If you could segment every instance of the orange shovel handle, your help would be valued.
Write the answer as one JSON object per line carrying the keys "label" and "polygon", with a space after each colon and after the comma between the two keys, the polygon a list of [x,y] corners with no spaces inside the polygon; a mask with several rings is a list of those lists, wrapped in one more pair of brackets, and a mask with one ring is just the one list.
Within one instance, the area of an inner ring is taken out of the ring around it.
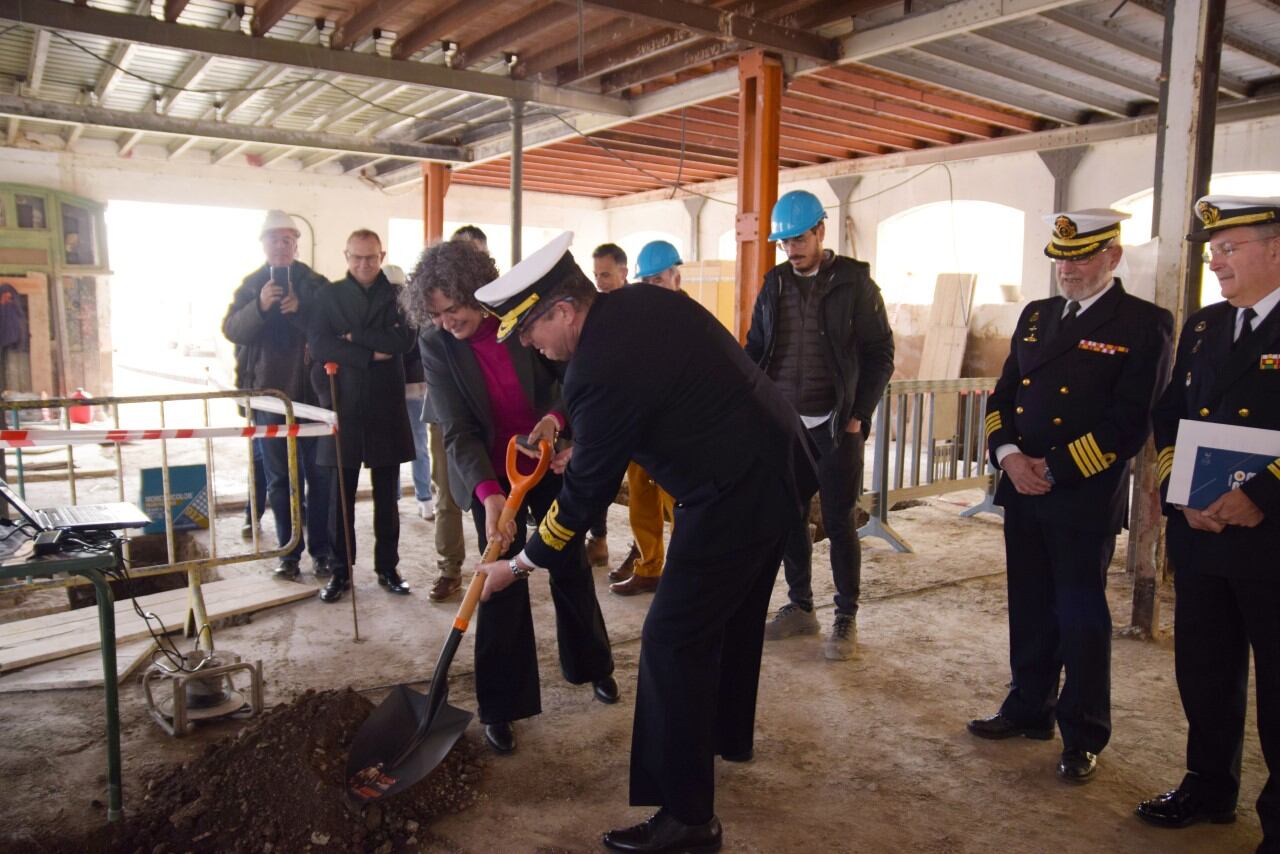
{"label": "orange shovel handle", "polygon": [[[518,453],[516,439],[513,435],[508,444],[506,458],[507,477],[511,484],[511,489],[504,503],[498,522],[499,529],[504,529],[514,520],[528,493],[542,478],[549,468],[553,454],[551,443],[543,439],[539,444],[540,454],[536,468],[527,475],[521,474],[517,467]],[[467,629],[471,618],[477,606],[484,587],[485,573],[477,571],[467,588],[452,627],[464,633]],[[484,552],[480,562],[487,563],[495,560],[501,555],[501,546],[497,541],[490,541]]]}

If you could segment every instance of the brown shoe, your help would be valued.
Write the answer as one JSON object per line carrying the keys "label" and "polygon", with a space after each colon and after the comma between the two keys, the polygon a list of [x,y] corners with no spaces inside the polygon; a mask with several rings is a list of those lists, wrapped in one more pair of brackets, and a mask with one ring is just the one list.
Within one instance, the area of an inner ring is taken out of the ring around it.
{"label": "brown shoe", "polygon": [[608,579],[612,582],[622,582],[632,577],[635,563],[639,560],[640,553],[636,544],[632,542],[627,556],[619,566],[608,573]]}
{"label": "brown shoe", "polygon": [[435,582],[428,595],[431,600],[437,602],[443,602],[450,598],[460,591],[461,587],[461,577],[450,577],[441,575]]}
{"label": "brown shoe", "polygon": [[652,593],[657,589],[661,576],[642,576],[633,574],[624,581],[609,585],[611,592],[619,595],[630,596],[645,593]]}
{"label": "brown shoe", "polygon": [[587,558],[591,566],[606,566],[609,562],[609,552],[606,538],[588,536],[585,545]]}

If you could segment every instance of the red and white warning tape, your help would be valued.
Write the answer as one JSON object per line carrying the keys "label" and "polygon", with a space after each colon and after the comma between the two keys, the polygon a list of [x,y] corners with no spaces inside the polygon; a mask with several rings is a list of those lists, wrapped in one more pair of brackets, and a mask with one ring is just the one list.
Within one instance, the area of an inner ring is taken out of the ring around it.
{"label": "red and white warning tape", "polygon": [[211,438],[271,438],[324,436],[336,432],[332,423],[296,423],[292,426],[272,425],[180,428],[147,429],[73,430],[51,429],[0,430],[0,448],[15,448],[45,445],[94,444],[166,439]]}

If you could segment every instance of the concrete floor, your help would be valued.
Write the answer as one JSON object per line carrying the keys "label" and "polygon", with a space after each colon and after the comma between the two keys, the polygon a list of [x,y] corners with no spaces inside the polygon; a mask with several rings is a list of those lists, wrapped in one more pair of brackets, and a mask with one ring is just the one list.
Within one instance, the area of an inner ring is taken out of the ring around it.
{"label": "concrete floor", "polygon": [[[918,549],[911,555],[894,554],[880,541],[866,540],[859,657],[843,664],[822,660],[820,638],[793,639],[766,646],[761,682],[755,759],[746,765],[720,765],[716,808],[725,826],[726,852],[1252,851],[1261,838],[1252,804],[1266,776],[1250,716],[1240,819],[1235,825],[1164,831],[1144,825],[1131,814],[1136,801],[1174,786],[1181,777],[1185,727],[1174,682],[1171,644],[1117,639],[1113,651],[1113,738],[1094,781],[1084,786],[1063,785],[1053,773],[1060,742],[986,742],[967,735],[965,721],[995,711],[1009,679],[1000,521],[988,515],[965,521],[955,514],[979,495],[964,492],[893,514],[892,522]],[[433,851],[585,852],[598,850],[601,831],[640,820],[648,811],[627,806],[627,767],[640,628],[650,598],[611,596],[601,568],[597,584],[615,655],[624,699],[611,708],[592,701],[589,688],[565,685],[556,665],[552,614],[544,578],[533,583],[545,713],[517,725],[518,751],[486,762],[479,805],[433,824]],[[353,686],[377,701],[386,685],[428,677],[458,603],[432,604],[425,595],[435,573],[430,524],[411,516],[412,501],[403,501],[402,572],[416,589],[411,597],[393,597],[378,589],[366,558],[357,565],[361,642],[353,642],[350,601],[328,606],[314,599],[256,614],[248,621],[217,628],[217,646],[264,661],[268,703],[286,702],[303,690]],[[89,827],[102,820],[104,764],[99,691],[7,695],[0,707],[0,760],[8,785],[0,788],[0,849],[25,850],[51,827]],[[211,724],[187,739],[170,739],[146,715],[136,683],[121,687],[126,808],[157,768],[189,758],[239,724]],[[471,641],[464,641],[451,671],[451,702],[473,710]],[[1126,624],[1131,587],[1123,576],[1123,539],[1112,574],[1112,602],[1117,628]],[[620,561],[628,542],[625,508],[613,507],[610,516],[612,556]],[[819,601],[829,603],[831,584],[824,572],[825,544],[818,544],[815,586]],[[364,501],[357,510],[359,537],[370,537],[372,508]],[[234,527],[223,526],[224,551],[234,545]],[[247,565],[224,572],[267,572],[266,565]],[[778,581],[773,605],[785,602],[785,585]],[[830,604],[820,610],[824,634],[830,624]]]}

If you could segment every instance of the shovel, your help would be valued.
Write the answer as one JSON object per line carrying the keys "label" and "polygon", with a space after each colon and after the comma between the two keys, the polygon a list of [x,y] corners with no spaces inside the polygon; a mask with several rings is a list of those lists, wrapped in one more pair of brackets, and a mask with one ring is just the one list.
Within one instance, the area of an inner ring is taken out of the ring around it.
{"label": "shovel", "polygon": [[[435,668],[428,693],[424,695],[403,684],[397,685],[361,726],[353,741],[346,767],[348,795],[358,802],[371,802],[396,794],[422,779],[443,760],[467,726],[473,714],[448,704],[447,672],[483,591],[485,575],[478,571],[469,584]],[[540,458],[534,471],[524,476],[517,470],[517,439],[513,437],[507,447],[506,467],[511,489],[499,518],[499,528],[505,528],[513,521],[529,490],[539,482],[549,467],[553,452],[549,442],[540,442]],[[502,547],[495,541],[490,541],[482,557],[482,562],[491,562],[499,557]]]}

